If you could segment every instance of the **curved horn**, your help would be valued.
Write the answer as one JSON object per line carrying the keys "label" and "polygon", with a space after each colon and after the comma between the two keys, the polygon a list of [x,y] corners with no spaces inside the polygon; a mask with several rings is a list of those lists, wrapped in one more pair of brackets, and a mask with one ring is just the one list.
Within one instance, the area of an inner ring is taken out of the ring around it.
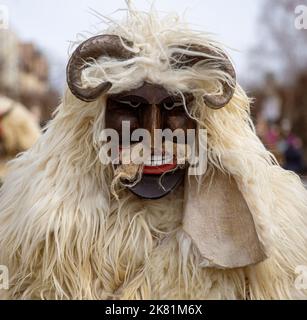
{"label": "curved horn", "polygon": [[84,64],[90,59],[97,59],[102,56],[108,56],[120,59],[130,59],[135,55],[126,49],[122,44],[123,42],[128,46],[132,47],[132,43],[125,39],[115,35],[100,35],[91,38],[82,43],[75,51],[72,55],[67,66],[67,82],[70,89],[73,94],[82,101],[89,102],[96,100],[100,95],[107,91],[112,87],[112,83],[108,82],[104,82],[93,88],[82,88],[81,74],[85,67]]}
{"label": "curved horn", "polygon": [[[234,68],[231,62],[225,53],[221,52],[218,53],[212,49],[203,46],[197,45],[190,45],[186,46],[179,46],[179,48],[186,49],[193,51],[200,52],[204,53],[213,57],[217,57],[217,53],[221,59],[221,70],[230,75],[235,84],[236,81],[236,73]],[[218,96],[214,96],[204,95],[203,99],[206,104],[211,108],[215,109],[219,109],[225,106],[230,101],[234,94],[235,88],[231,86],[225,81],[223,81],[223,94]],[[176,65],[177,67],[188,66],[192,66],[196,63],[207,58],[202,56],[190,56],[187,54],[174,53],[172,57],[177,60]]]}

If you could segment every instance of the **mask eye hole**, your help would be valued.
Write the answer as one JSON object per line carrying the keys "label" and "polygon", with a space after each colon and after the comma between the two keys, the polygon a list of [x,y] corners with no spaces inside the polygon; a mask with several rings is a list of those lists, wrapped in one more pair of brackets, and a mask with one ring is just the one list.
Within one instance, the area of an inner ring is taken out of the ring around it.
{"label": "mask eye hole", "polygon": [[119,104],[128,106],[134,108],[139,108],[142,104],[141,102],[133,101],[121,101],[119,100],[118,102]]}
{"label": "mask eye hole", "polygon": [[129,122],[130,128],[132,132],[140,127],[140,107],[142,103],[140,101],[136,101],[129,99],[109,99],[107,106],[108,110],[106,114],[105,124],[107,128],[113,129],[117,131],[119,135],[120,143],[122,143],[122,126],[123,122]]}
{"label": "mask eye hole", "polygon": [[[183,98],[178,96],[172,97],[172,96],[162,101],[160,105],[163,110],[163,128],[166,129],[176,130],[177,129],[182,129],[185,131],[188,129],[194,128],[194,124],[187,112],[186,108],[184,104]],[[191,101],[185,96],[185,102],[187,107],[189,107]]]}
{"label": "mask eye hole", "polygon": [[164,109],[169,110],[173,110],[175,108],[179,107],[183,107],[183,103],[178,101],[179,102],[173,101],[167,101],[169,102],[164,102],[162,105]]}
{"label": "mask eye hole", "polygon": [[110,105],[112,110],[116,110],[121,109],[128,112],[131,111],[137,111],[133,109],[136,109],[142,106],[142,102],[133,100],[122,100],[112,99]]}
{"label": "mask eye hole", "polygon": [[127,109],[136,109],[148,104],[146,100],[141,97],[132,95],[126,95],[128,96],[123,96],[111,98],[112,104],[119,107]]}
{"label": "mask eye hole", "polygon": [[180,99],[173,97],[168,97],[168,98],[161,102],[160,105],[164,110],[169,111],[175,109],[173,108],[183,107],[183,101]]}

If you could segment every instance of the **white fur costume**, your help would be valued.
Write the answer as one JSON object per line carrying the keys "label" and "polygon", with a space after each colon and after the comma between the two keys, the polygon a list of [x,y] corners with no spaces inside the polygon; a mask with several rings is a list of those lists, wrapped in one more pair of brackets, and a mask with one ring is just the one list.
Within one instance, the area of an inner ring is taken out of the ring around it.
{"label": "white fur costume", "polygon": [[118,34],[134,42],[134,50],[140,54],[130,62],[102,59],[92,64],[84,73],[84,85],[97,85],[101,79],[109,79],[113,84],[112,93],[138,87],[144,80],[163,85],[171,91],[191,91],[197,100],[191,112],[197,119],[200,127],[208,129],[208,144],[209,172],[224,173],[235,180],[251,212],[260,241],[263,245],[268,259],[256,265],[231,269],[221,269],[206,266],[198,250],[191,239],[182,228],[184,199],[182,187],[161,200],[149,201],[141,200],[125,190],[120,193],[120,200],[116,201],[110,191],[113,174],[111,167],[104,167],[99,158],[100,143],[99,137],[104,125],[106,95],[91,103],[85,103],[74,97],[68,89],[47,131],[30,150],[11,163],[12,171],[1,190],[0,209],[0,264],[7,265],[10,272],[10,290],[2,292],[7,298],[114,299],[269,299],[307,298],[307,291],[295,290],[295,267],[307,264],[307,193],[298,176],[279,167],[257,137],[249,115],[249,100],[238,85],[234,96],[227,106],[219,110],[208,109],[201,97],[206,91],[216,95],[221,88],[216,79],[228,80],[225,74],[215,69],[213,64],[206,63],[198,68],[174,71],[170,69],[167,58],[171,46],[189,42],[212,46],[217,44],[208,39],[207,35],[190,30],[175,17],[168,17],[162,20],[151,14],[130,11],[127,21],[121,24],[112,24],[106,33]]}

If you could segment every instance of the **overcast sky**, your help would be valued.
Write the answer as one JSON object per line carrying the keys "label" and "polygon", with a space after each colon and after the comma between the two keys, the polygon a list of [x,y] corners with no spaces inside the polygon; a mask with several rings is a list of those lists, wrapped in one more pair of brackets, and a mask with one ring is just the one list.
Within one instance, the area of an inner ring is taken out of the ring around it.
{"label": "overcast sky", "polygon": [[[68,52],[69,41],[75,39],[77,33],[88,30],[93,30],[93,26],[99,21],[90,12],[90,7],[108,16],[117,9],[126,8],[125,0],[0,0],[0,4],[8,6],[10,17],[10,26],[18,35],[23,40],[35,42],[39,47],[56,61],[65,65],[68,58]],[[249,49],[255,44],[257,37],[257,19],[261,6],[262,0],[155,0],[155,6],[158,11],[184,13],[186,21],[197,25],[199,29],[216,34],[216,39],[222,42],[229,47],[234,48],[230,52],[238,70],[239,78],[243,79],[247,68],[246,56]],[[143,10],[149,7],[151,1],[139,0],[134,1],[136,7]],[[121,13],[117,13],[115,17],[119,17]]]}

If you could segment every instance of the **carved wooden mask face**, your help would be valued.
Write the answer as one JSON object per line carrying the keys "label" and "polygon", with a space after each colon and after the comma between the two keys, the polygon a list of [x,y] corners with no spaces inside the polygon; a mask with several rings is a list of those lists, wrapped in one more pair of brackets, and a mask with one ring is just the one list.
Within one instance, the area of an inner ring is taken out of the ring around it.
{"label": "carved wooden mask face", "polygon": [[[145,164],[141,181],[129,190],[142,198],[153,199],[157,199],[166,195],[177,187],[183,180],[186,170],[177,168],[176,160],[170,161],[164,151],[157,156],[154,149],[154,137],[155,129],[159,129],[163,130],[168,129],[172,131],[180,129],[186,133],[188,129],[196,129],[196,123],[187,113],[184,104],[182,95],[172,96],[164,87],[154,84],[144,83],[140,88],[114,95],[109,95],[107,102],[106,119],[106,128],[116,130],[120,138],[120,144],[122,144],[122,125],[124,121],[130,122],[131,135],[135,129],[145,129],[150,133],[151,141],[151,162]],[[184,95],[186,106],[188,107],[194,98],[191,94]],[[131,141],[132,144],[137,142]]]}
{"label": "carved wooden mask face", "polygon": [[[106,128],[115,129],[121,135],[121,124],[125,121],[130,121],[131,129],[147,129],[151,134],[154,129],[167,129],[174,130],[179,129],[187,130],[194,127],[195,123],[191,120],[180,102],[181,97],[173,97],[161,86],[146,83],[138,89],[115,95],[110,95],[107,103]],[[131,60],[142,54],[141,50],[137,55],[133,49],[135,43],[116,35],[103,34],[92,37],[80,44],[71,57],[67,66],[67,83],[73,95],[82,101],[89,102],[97,100],[100,96],[109,92],[113,85],[110,81],[102,81],[97,87],[84,87],[82,80],[82,71],[88,67],[87,63],[105,56],[120,60]],[[217,109],[225,107],[231,100],[235,92],[236,74],[233,66],[226,53],[212,45],[205,46],[188,42],[169,46],[172,52],[169,57],[171,69],[175,70],[188,67],[192,68],[201,61],[213,61],[216,68],[229,76],[225,79],[220,81],[223,89],[221,94],[217,95],[207,94],[202,95],[204,103],[208,108]],[[175,188],[180,182],[184,174],[184,170],[175,170],[178,166],[164,166],[162,159],[153,158],[153,163],[144,167],[143,180],[131,190],[143,197],[152,199],[162,197]],[[163,188],[158,186],[161,175],[163,175]],[[186,96],[188,103],[191,96]],[[176,104],[176,108],[170,108]]]}

